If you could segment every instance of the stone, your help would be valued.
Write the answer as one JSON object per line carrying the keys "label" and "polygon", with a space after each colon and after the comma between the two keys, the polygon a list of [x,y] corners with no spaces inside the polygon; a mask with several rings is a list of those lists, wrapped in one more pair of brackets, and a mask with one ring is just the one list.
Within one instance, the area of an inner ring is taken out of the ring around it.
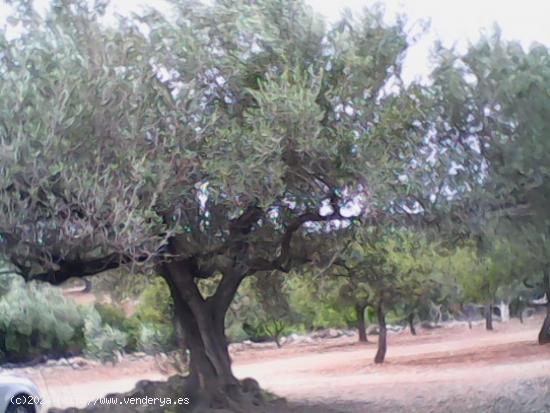
{"label": "stone", "polygon": [[328,331],[327,338],[338,338],[342,336],[343,335],[341,331],[339,330],[333,329],[329,329]]}
{"label": "stone", "polygon": [[147,356],[148,355],[144,352],[135,352],[131,354],[134,356],[132,357],[138,358],[142,358]]}
{"label": "stone", "polygon": [[68,360],[72,368],[73,367],[75,369],[81,368],[85,368],[89,366],[88,360],[82,357],[75,357]]}
{"label": "stone", "polygon": [[70,364],[68,360],[64,358],[60,358],[57,362],[57,365],[60,366],[70,366]]}

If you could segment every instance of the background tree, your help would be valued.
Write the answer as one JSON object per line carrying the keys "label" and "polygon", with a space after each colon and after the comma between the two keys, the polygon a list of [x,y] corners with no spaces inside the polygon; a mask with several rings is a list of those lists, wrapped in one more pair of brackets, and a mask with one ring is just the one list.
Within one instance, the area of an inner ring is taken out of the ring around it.
{"label": "background tree", "polygon": [[550,273],[549,269],[550,261],[550,239],[547,227],[537,228],[527,224],[519,235],[518,242],[522,242],[524,248],[520,249],[516,248],[513,257],[518,261],[522,263],[522,276],[523,286],[530,287],[532,296],[540,295],[538,298],[546,298],[546,315],[538,337],[539,344],[546,344],[550,342]]}
{"label": "background tree", "polygon": [[282,346],[281,337],[286,330],[287,325],[294,321],[293,311],[289,305],[288,298],[284,290],[284,279],[276,274],[268,273],[258,275],[251,280],[251,289],[250,293],[254,295],[259,305],[258,311],[250,317],[247,317],[246,324],[251,331],[250,336],[255,336],[258,338],[267,337],[273,340],[279,348]]}
{"label": "background tree", "polygon": [[396,310],[400,307],[407,309],[407,317],[410,322],[410,314],[413,314],[421,297],[428,294],[431,282],[427,278],[421,279],[430,271],[421,265],[417,259],[421,244],[420,239],[399,228],[377,226],[373,227],[360,228],[354,235],[353,240],[325,276],[341,278],[345,282],[340,288],[340,294],[347,302],[351,302],[356,308],[361,307],[363,312],[357,316],[360,338],[364,322],[361,316],[367,306],[372,307],[376,314],[378,325],[378,349],[375,359],[375,363],[383,363],[387,349],[387,335],[386,316],[389,311]]}
{"label": "background tree", "polygon": [[[461,212],[448,215],[449,219],[460,227],[459,233],[480,236],[488,229],[490,233],[495,224],[528,231],[537,228],[547,232],[549,220],[547,206],[549,181],[548,163],[550,122],[546,114],[549,100],[546,92],[550,83],[550,54],[548,48],[539,44],[533,44],[527,51],[517,43],[504,41],[497,30],[493,35],[482,39],[461,56],[452,50],[439,48],[436,54],[438,61],[437,66],[432,75],[433,84],[430,89],[434,97],[433,103],[439,108],[433,112],[437,116],[433,119],[434,133],[440,148],[445,147],[457,155],[453,174],[463,180],[463,186],[454,186],[451,197],[463,199]],[[508,231],[509,237],[515,231]]]}

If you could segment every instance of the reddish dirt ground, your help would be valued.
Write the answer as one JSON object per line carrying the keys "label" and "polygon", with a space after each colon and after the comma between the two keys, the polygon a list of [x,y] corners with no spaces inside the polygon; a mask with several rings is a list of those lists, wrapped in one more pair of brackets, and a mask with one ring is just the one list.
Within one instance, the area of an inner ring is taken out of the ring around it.
{"label": "reddish dirt ground", "polygon": [[[389,344],[386,362],[382,365],[374,365],[373,360],[376,349],[376,343],[357,344],[354,337],[327,339],[315,344],[291,344],[281,349],[272,348],[247,350],[233,354],[235,372],[238,377],[255,377],[263,388],[284,397],[297,406],[294,412],[335,412],[356,413],[416,411],[429,412],[487,411],[519,413],[518,407],[486,409],[475,407],[479,400],[502,399],[503,388],[508,398],[524,392],[518,387],[526,380],[545,380],[550,378],[550,346],[538,346],[536,340],[541,318],[531,318],[522,326],[516,319],[506,324],[497,323],[493,332],[487,332],[480,323],[470,330],[464,325],[430,330],[419,329],[419,335],[413,337],[407,332],[389,335]],[[42,390],[51,407],[84,406],[88,402],[109,392],[127,391],[140,379],[161,379],[165,377],[154,362],[125,361],[114,367],[109,365],[81,370],[66,367],[25,369],[18,372],[33,379]],[[470,410],[459,407],[464,403],[469,403]],[[550,403],[547,410],[520,410],[525,411],[550,411]],[[449,404],[454,399],[456,409]]]}
{"label": "reddish dirt ground", "polygon": [[234,357],[237,375],[255,377],[263,387],[294,402],[336,407],[335,411],[354,412],[394,411],[390,406],[411,405],[411,400],[421,400],[423,406],[432,406],[435,412],[452,411],[445,408],[436,408],[450,398],[478,396],[485,399],[498,398],[503,388],[509,389],[524,380],[550,377],[550,346],[539,346],[536,342],[540,319],[535,318],[522,325],[515,320],[507,324],[497,324],[496,331],[486,332],[483,325],[476,325],[471,331],[465,326],[421,331],[415,338],[406,332],[390,336],[386,362],[382,365],[375,365],[373,360],[377,344],[359,344],[350,339],[328,340],[316,348],[269,350],[238,354]]}

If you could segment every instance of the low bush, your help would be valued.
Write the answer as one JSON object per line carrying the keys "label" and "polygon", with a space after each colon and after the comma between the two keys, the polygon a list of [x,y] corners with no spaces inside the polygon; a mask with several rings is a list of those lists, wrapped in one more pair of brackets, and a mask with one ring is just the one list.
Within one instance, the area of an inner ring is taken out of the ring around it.
{"label": "low bush", "polygon": [[99,359],[103,362],[110,361],[114,363],[118,354],[122,354],[127,344],[127,335],[118,329],[102,322],[100,314],[92,306],[85,316],[84,336],[86,343],[85,354],[91,357]]}
{"label": "low bush", "polygon": [[162,278],[156,277],[149,286],[145,288],[139,298],[139,304],[136,310],[135,316],[143,323],[168,324],[172,324],[174,313],[173,303],[168,285],[166,283]]}
{"label": "low bush", "polygon": [[60,356],[69,353],[78,353],[82,351],[85,342],[84,335],[84,320],[81,307],[72,301],[65,299],[60,291],[51,287],[34,283],[25,284],[21,277],[3,277],[1,282],[5,287],[0,298],[0,362],[15,362],[28,361],[43,355]]}
{"label": "low bush", "polygon": [[137,336],[136,345],[138,350],[153,353],[172,350],[176,347],[176,341],[173,321],[174,319],[174,312],[173,303],[168,285],[162,278],[156,277],[150,285],[146,287],[140,296],[139,301],[140,302],[136,310],[135,319],[139,324]]}
{"label": "low bush", "polygon": [[124,350],[129,353],[138,351],[141,331],[141,323],[136,316],[128,317],[121,308],[109,304],[101,303],[96,303],[95,307],[101,318],[103,325],[108,325],[126,334],[127,341]]}
{"label": "low bush", "polygon": [[117,353],[124,351],[135,351],[138,347],[138,341],[141,325],[137,319],[125,317],[123,312],[116,307],[104,305],[80,305],[72,300],[65,298],[59,289],[40,283],[25,283],[21,277],[13,274],[3,274],[0,279],[0,363],[13,363],[28,362],[44,356],[53,358],[84,353],[95,358],[114,361]]}
{"label": "low bush", "polygon": [[175,348],[174,332],[172,327],[173,326],[159,323],[148,323],[140,325],[140,332],[138,340],[138,350],[150,353],[156,353],[169,351]]}

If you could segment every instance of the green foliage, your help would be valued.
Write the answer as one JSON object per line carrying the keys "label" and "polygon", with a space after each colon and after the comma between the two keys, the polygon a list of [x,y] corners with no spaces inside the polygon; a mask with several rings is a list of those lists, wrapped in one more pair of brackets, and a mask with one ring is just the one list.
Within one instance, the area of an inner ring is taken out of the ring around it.
{"label": "green foliage", "polygon": [[163,352],[175,348],[174,341],[174,334],[172,326],[170,325],[158,323],[144,323],[140,326],[138,342],[138,350],[150,353],[154,353]]}
{"label": "green foliage", "polygon": [[152,352],[166,351],[175,348],[174,313],[174,307],[169,288],[165,281],[160,277],[155,277],[149,285],[144,289],[139,298],[139,304],[132,319],[140,321],[137,329],[136,344],[137,348],[142,351]]}
{"label": "green foliage", "polygon": [[104,304],[96,304],[96,309],[100,315],[104,327],[112,328],[121,332],[126,335],[126,343],[124,347],[125,352],[142,351],[149,353],[156,353],[170,350],[175,348],[175,340],[173,322],[173,306],[168,287],[162,278],[156,277],[152,283],[140,294],[140,302],[134,315],[129,318],[120,307]]}
{"label": "green foliage", "polygon": [[405,303],[414,307],[416,303],[426,298],[427,292],[435,287],[429,276],[431,269],[430,257],[431,253],[431,247],[422,236],[403,229],[379,226],[359,229],[354,238],[342,255],[342,265],[335,265],[333,276],[338,275],[347,282],[341,290],[341,294],[351,302],[355,304],[367,304],[371,306],[382,300],[391,308],[401,303]]}
{"label": "green foliage", "polygon": [[[258,2],[174,3],[169,17],[153,11],[122,19],[107,29],[100,21],[101,11],[82,0],[72,0],[72,7],[53,7],[43,16],[32,12],[32,4],[12,18],[26,21],[20,37],[12,41],[0,32],[2,86],[0,96],[0,132],[2,147],[0,210],[1,251],[24,272],[47,279],[51,269],[63,272],[69,264],[109,260],[103,270],[123,261],[135,266],[154,265],[171,256],[165,252],[169,239],[180,257],[196,257],[198,267],[207,267],[211,278],[227,272],[242,236],[246,245],[237,268],[251,267],[250,274],[264,271],[266,262],[269,270],[300,265],[309,251],[280,245],[284,233],[289,227],[294,242],[323,237],[328,231],[311,231],[310,221],[327,228],[351,203],[369,198],[369,211],[386,211],[395,198],[387,184],[396,184],[425,141],[420,87],[405,88],[399,80],[402,62],[408,43],[404,20],[387,25],[380,10],[366,10],[358,16],[347,15],[330,27],[303,1],[262,0]],[[234,224],[252,210],[260,211],[250,225],[255,231],[234,231]],[[320,210],[330,202],[334,210],[331,218],[321,217]]]}
{"label": "green foliage", "polygon": [[296,315],[296,322],[306,330],[312,330],[332,327],[339,328],[348,326],[348,321],[350,310],[344,306],[340,305],[338,298],[339,288],[342,283],[337,280],[330,280],[333,282],[328,282],[324,280],[319,281],[312,278],[312,273],[306,272],[296,272],[286,279],[285,288],[288,295],[290,305]]}
{"label": "green foliage", "polygon": [[[549,107],[550,55],[547,47],[535,45],[528,51],[496,34],[470,47],[464,56],[438,47],[431,85],[400,83],[401,62],[408,45],[404,20],[386,25],[379,8],[355,17],[348,15],[329,27],[301,0],[279,0],[195,2],[170,2],[174,9],[165,16],[154,11],[120,20],[109,28],[99,22],[105,6],[81,0],[71,0],[68,8],[55,2],[44,17],[32,11],[32,2],[23,2],[11,20],[21,21],[21,36],[11,40],[0,30],[0,253],[25,276],[56,282],[77,272],[99,272],[125,262],[132,266],[153,266],[179,256],[192,278],[211,278],[199,283],[203,297],[232,292],[230,277],[259,275],[257,279],[244,284],[228,318],[228,331],[240,336],[235,320],[277,333],[282,325],[314,327],[347,323],[354,319],[348,312],[352,304],[383,300],[403,315],[425,303],[453,294],[440,287],[447,275],[457,278],[457,293],[472,300],[491,300],[517,281],[518,272],[503,264],[513,248],[497,237],[490,246],[471,245],[511,216],[521,228],[547,228],[550,179]],[[100,309],[108,322],[91,312],[79,331],[78,312],[60,300],[61,310],[48,308],[37,287],[2,289],[2,324],[6,330],[3,352],[35,346],[69,348],[81,330],[90,350],[103,358],[125,347],[143,346],[154,349],[170,327],[174,312],[168,288],[157,279],[144,291],[136,317],[146,325],[138,331],[110,309]],[[342,253],[343,267],[334,261],[325,275],[338,276],[338,281],[321,279],[276,281],[273,271],[288,270],[317,261],[327,263],[321,240],[330,240],[336,232],[344,232],[360,219],[370,224]],[[430,267],[431,247],[402,227],[422,223],[436,229],[437,241],[452,247],[459,239],[466,244],[449,259],[460,263],[453,274]],[[547,230],[539,230],[532,244],[543,248],[525,254],[535,274],[548,265]],[[141,284],[123,274],[127,291]]]}
{"label": "green foliage", "polygon": [[[548,227],[548,203],[550,176],[548,165],[550,161],[550,120],[546,114],[549,108],[548,90],[550,83],[550,49],[540,44],[534,44],[527,50],[516,42],[505,41],[498,30],[483,38],[462,56],[441,47],[437,50],[437,66],[432,75],[433,83],[431,90],[436,117],[433,123],[438,142],[449,151],[456,154],[456,165],[460,165],[452,178],[453,200],[467,203],[467,213],[452,213],[453,232],[458,230],[462,237],[470,239],[479,251],[477,272],[483,272],[486,276],[484,281],[472,281],[486,298],[495,295],[496,279],[502,277],[500,285],[517,284],[517,279],[511,280],[507,265],[501,260],[514,255],[525,265],[524,270],[529,277],[532,260],[522,260],[530,251],[537,250],[536,256],[543,259],[548,256],[539,248],[544,242],[534,242],[527,248],[527,239],[544,238]],[[511,244],[518,244],[514,248],[518,254],[509,254]],[[498,249],[509,250],[504,254],[499,254]],[[515,277],[526,277],[516,271]],[[494,262],[497,255],[500,262]]]}
{"label": "green foliage", "polygon": [[127,318],[123,310],[113,305],[104,303],[96,303],[95,308],[99,314],[103,323],[108,324],[115,327],[121,326]]}
{"label": "green foliage", "polygon": [[126,344],[124,348],[125,352],[133,352],[138,350],[138,345],[140,337],[141,327],[141,323],[136,316],[128,317],[121,308],[112,305],[99,303],[95,303],[95,307],[100,316],[104,326],[109,326],[122,332],[126,335]]}
{"label": "green foliage", "polygon": [[[273,340],[283,335],[288,335],[294,333],[303,333],[316,329],[333,327],[342,328],[349,326],[353,315],[350,309],[338,307],[335,302],[330,302],[325,299],[321,300],[316,294],[316,283],[312,282],[311,278],[298,274],[287,275],[284,279],[274,274],[265,274],[263,278],[246,280],[241,286],[230,308],[226,322],[226,333],[230,340],[234,342],[247,340],[258,341]],[[326,295],[333,293],[325,288]]]}
{"label": "green foliage", "polygon": [[[225,332],[229,342],[233,343],[238,342],[242,342],[246,340],[250,340],[251,336],[247,333],[243,327],[243,323],[239,321],[226,321],[226,327]],[[230,320],[231,316],[226,317]]]}
{"label": "green foliage", "polygon": [[127,269],[119,269],[105,272],[91,280],[93,292],[97,295],[105,294],[117,301],[121,301],[125,299],[136,299],[151,282],[152,276],[148,274],[142,274],[140,273],[129,276]]}
{"label": "green foliage", "polygon": [[103,362],[111,361],[115,364],[117,355],[122,354],[127,344],[127,335],[123,332],[107,324],[103,324],[100,316],[98,312],[93,310],[87,311],[84,317],[84,335],[86,342],[86,346],[85,353],[89,356],[99,359]]}
{"label": "green foliage", "polygon": [[[0,362],[16,362],[27,361],[40,356],[51,356],[55,357],[84,352],[88,355],[104,361],[115,361],[117,353],[137,351],[139,349],[159,348],[165,350],[173,347],[173,333],[171,324],[150,322],[144,326],[136,317],[127,317],[122,310],[115,306],[105,304],[87,305],[77,305],[74,301],[65,298],[60,290],[38,283],[25,284],[21,278],[14,274],[0,275],[0,284],[5,288],[0,296]],[[153,340],[159,344],[152,345]]]}
{"label": "green foliage", "polygon": [[14,276],[0,276],[2,285],[9,285],[8,291],[0,297],[0,351],[2,355],[1,361],[22,361],[46,354],[54,356],[62,355],[68,352],[79,352],[84,344],[83,331],[84,325],[82,315],[83,308],[64,298],[60,291],[52,288],[34,283],[26,285],[20,277]]}
{"label": "green foliage", "polygon": [[264,325],[264,333],[275,341],[278,347],[281,347],[280,338],[281,336],[286,329],[286,324],[282,321],[274,319]]}
{"label": "green foliage", "polygon": [[173,302],[168,285],[166,283],[161,277],[155,277],[151,283],[144,289],[139,298],[139,304],[134,315],[143,323],[167,324],[171,324],[174,316],[174,307]]}

